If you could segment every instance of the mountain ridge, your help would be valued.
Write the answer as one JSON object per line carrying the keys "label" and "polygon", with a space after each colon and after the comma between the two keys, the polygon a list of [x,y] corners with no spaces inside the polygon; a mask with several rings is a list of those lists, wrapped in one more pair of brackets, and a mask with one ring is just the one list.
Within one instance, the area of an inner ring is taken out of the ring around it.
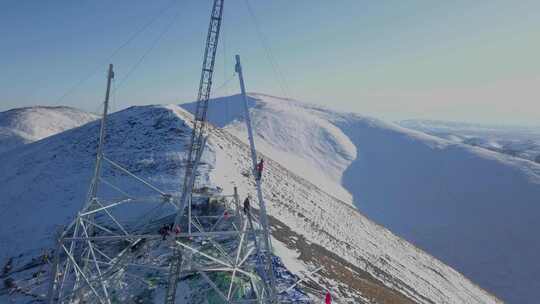
{"label": "mountain ridge", "polygon": [[[318,290],[311,291],[312,296],[320,297],[321,285],[332,290],[339,301],[394,303],[396,298],[401,303],[409,303],[405,297],[419,303],[499,303],[497,299],[475,285],[462,275],[366,218],[349,205],[330,196],[268,157],[263,189],[272,223],[275,247],[288,268],[307,273],[310,265],[322,264],[326,268],[319,274],[314,274],[305,287]],[[94,122],[27,145],[14,152],[5,153],[6,161],[0,165],[1,178],[0,189],[8,200],[0,206],[5,212],[1,230],[2,248],[10,248],[9,256],[26,251],[20,263],[28,261],[44,246],[50,246],[56,225],[67,222],[81,206],[92,170],[99,123]],[[105,152],[109,158],[119,161],[130,170],[168,191],[179,190],[183,168],[182,161],[188,139],[191,115],[176,106],[158,106],[134,107],[110,115]],[[236,185],[241,195],[254,194],[253,180],[243,174],[250,167],[249,148],[236,137],[224,130],[210,128],[211,137],[201,165],[202,178],[212,185],[218,185],[228,192]],[[121,178],[104,169],[105,177],[114,184],[121,183]],[[130,193],[135,193],[141,189],[123,182],[121,187]],[[323,249],[330,250],[334,257],[325,255]],[[34,211],[47,206],[39,215]]]}

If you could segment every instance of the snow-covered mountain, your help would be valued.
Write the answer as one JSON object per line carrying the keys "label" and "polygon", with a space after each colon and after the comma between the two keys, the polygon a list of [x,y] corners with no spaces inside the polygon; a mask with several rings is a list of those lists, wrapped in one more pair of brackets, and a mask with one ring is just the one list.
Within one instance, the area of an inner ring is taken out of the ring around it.
{"label": "snow-covered mountain", "polygon": [[497,126],[443,121],[429,120],[404,120],[397,123],[404,127],[416,130],[455,142],[481,147],[493,151],[533,161],[540,163],[540,127],[512,126]]}
{"label": "snow-covered mountain", "polygon": [[97,119],[96,115],[79,110],[74,108],[62,106],[51,107],[42,106],[19,108],[0,112],[0,153],[10,150],[24,144],[35,141],[84,124]]}
{"label": "snow-covered mountain", "polygon": [[434,132],[439,134],[448,133],[480,134],[513,134],[519,137],[524,136],[538,136],[540,132],[540,128],[532,126],[504,125],[476,124],[472,123],[448,121],[434,120],[409,119],[396,122],[400,125],[411,129],[420,130],[426,133]]}
{"label": "snow-covered mountain", "polygon": [[[283,166],[270,155],[263,155],[267,160],[263,181],[276,253],[281,256],[290,270],[298,274],[314,266],[323,266],[323,270],[313,276],[302,286],[311,296],[320,298],[321,291],[328,288],[337,296],[337,303],[496,303],[500,302],[456,271],[366,218],[348,203],[344,203]],[[0,225],[0,255],[3,260],[14,256],[13,270],[2,274],[2,278],[15,277],[18,284],[24,285],[23,291],[8,295],[5,289],[0,291],[0,302],[12,299],[27,304],[41,287],[32,275],[38,266],[33,263],[43,247],[53,245],[52,237],[57,225],[66,224],[81,206],[85,196],[93,165],[99,124],[94,122],[4,153],[0,165],[1,216]],[[176,106],[147,106],[130,108],[111,115],[105,150],[106,155],[167,192],[174,192],[180,189],[183,153],[191,127],[191,115]],[[202,176],[210,184],[222,187],[227,194],[236,185],[242,197],[254,191],[253,180],[246,176],[250,162],[247,145],[225,130],[211,128],[211,137],[203,159]],[[104,177],[119,185],[123,176],[112,175],[112,171],[104,169]],[[130,194],[141,190],[134,184],[124,183],[122,188]],[[334,150],[343,161],[352,150]],[[346,138],[322,132],[324,136],[340,142]],[[333,161],[327,166],[337,168],[344,166],[338,161]],[[319,121],[322,126],[329,127],[326,123]],[[314,156],[321,152],[313,149]]]}
{"label": "snow-covered mountain", "polygon": [[[353,204],[364,214],[458,270],[478,284],[510,303],[536,303],[536,290],[540,290],[540,264],[536,262],[540,252],[540,239],[537,235],[540,189],[540,165],[483,149],[446,140],[375,119],[349,113],[341,113],[317,106],[261,94],[250,94],[250,109],[255,127],[257,147],[261,151],[334,196]],[[242,117],[241,99],[238,95],[214,99],[210,106],[210,120],[242,139],[246,138]],[[193,104],[185,104],[184,108],[193,109]]]}

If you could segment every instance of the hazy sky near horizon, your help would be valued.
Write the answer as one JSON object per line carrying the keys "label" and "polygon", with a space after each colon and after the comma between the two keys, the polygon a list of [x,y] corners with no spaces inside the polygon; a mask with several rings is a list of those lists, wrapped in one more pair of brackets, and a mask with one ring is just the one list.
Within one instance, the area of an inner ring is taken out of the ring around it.
{"label": "hazy sky near horizon", "polygon": [[[236,79],[232,79],[234,54],[241,53],[248,90],[293,98],[333,108],[392,119],[424,118],[487,123],[540,125],[540,1],[471,0],[441,1],[419,0],[402,1],[398,0],[375,1],[359,0],[317,1],[311,0],[249,0],[255,19],[251,15],[244,0],[226,0],[223,27],[214,80],[215,96],[234,94],[239,91]],[[56,1],[0,0],[0,111],[16,107],[35,105],[69,105],[96,112],[103,100],[107,63],[114,62],[116,73],[113,111],[132,105],[187,102],[195,99],[199,80],[203,49],[212,0],[108,1],[104,0]]]}

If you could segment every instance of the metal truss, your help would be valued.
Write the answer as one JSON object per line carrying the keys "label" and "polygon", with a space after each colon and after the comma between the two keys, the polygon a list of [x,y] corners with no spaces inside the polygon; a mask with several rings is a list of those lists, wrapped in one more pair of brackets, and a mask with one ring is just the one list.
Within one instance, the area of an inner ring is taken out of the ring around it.
{"label": "metal truss", "polygon": [[[143,301],[150,299],[154,302],[167,301],[167,289],[169,285],[171,265],[178,262],[179,275],[174,280],[189,282],[198,286],[196,302],[214,298],[213,303],[268,303],[272,297],[267,278],[264,276],[263,249],[259,246],[267,233],[256,217],[240,208],[238,192],[228,195],[214,191],[194,190],[190,198],[190,208],[177,223],[180,197],[162,190],[130,171],[118,162],[110,159],[104,154],[110,85],[114,74],[110,64],[95,168],[87,198],[82,208],[58,237],[48,293],[48,303],[93,303],[110,304]],[[118,171],[123,178],[139,185],[145,196],[132,196],[102,175],[104,165],[111,171]],[[105,187],[116,195],[100,194]],[[186,295],[175,293],[173,300]],[[180,254],[183,259],[178,259],[176,254]]]}

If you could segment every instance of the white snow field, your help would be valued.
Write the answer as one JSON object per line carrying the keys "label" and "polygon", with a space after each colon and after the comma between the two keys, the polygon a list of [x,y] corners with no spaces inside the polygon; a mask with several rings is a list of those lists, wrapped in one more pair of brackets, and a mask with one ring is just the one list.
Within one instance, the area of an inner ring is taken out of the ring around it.
{"label": "white snow field", "polygon": [[[476,147],[449,141],[361,115],[339,112],[297,101],[253,93],[250,97],[250,107],[255,127],[258,149],[289,169],[336,197],[353,204],[365,215],[456,269],[476,283],[509,303],[537,303],[537,292],[540,288],[540,244],[538,215],[540,210],[540,165]],[[242,120],[240,95],[214,99],[210,106],[210,120],[244,140],[245,129]],[[192,109],[193,104],[185,104],[185,108]],[[353,197],[348,201],[345,190]]]}
{"label": "white snow field", "polygon": [[[366,218],[348,203],[344,203],[286,168],[266,155],[267,162],[263,178],[264,196],[267,202],[276,253],[281,256],[289,269],[302,277],[310,269],[323,265],[322,271],[309,277],[302,287],[319,302],[324,289],[329,288],[336,297],[337,303],[501,303],[497,299],[448,266]],[[41,252],[42,247],[53,247],[53,234],[58,225],[65,224],[73,217],[82,204],[92,172],[99,124],[95,122],[47,138],[4,153],[0,165],[1,218],[0,223],[0,261],[15,256],[14,268],[19,269]],[[133,107],[110,115],[105,153],[108,157],[122,164],[136,174],[168,192],[178,191],[180,187],[183,153],[191,127],[191,115],[179,107],[170,106]],[[233,186],[238,186],[242,198],[250,191],[254,196],[253,180],[247,174],[250,162],[247,145],[225,130],[210,128],[211,135],[202,165],[202,178],[209,183],[223,188],[225,193],[231,192]],[[134,184],[123,183],[122,177],[105,168],[103,176],[113,184],[120,185],[128,194],[140,191]],[[17,293],[10,295],[0,289],[0,302],[14,300],[18,303],[27,303],[35,298],[28,298],[35,285],[27,284],[27,296]],[[342,159],[346,159],[353,149],[349,146],[338,150]],[[343,160],[332,160],[329,167],[340,168]],[[346,145],[350,143],[343,137],[331,139]],[[410,137],[410,141],[426,139]]]}
{"label": "white snow field", "polygon": [[79,110],[74,108],[62,106],[51,107],[47,106],[36,106],[32,107],[19,108],[6,111],[0,113],[0,153],[10,150],[27,143],[32,142],[84,124],[97,119],[96,115]]}

